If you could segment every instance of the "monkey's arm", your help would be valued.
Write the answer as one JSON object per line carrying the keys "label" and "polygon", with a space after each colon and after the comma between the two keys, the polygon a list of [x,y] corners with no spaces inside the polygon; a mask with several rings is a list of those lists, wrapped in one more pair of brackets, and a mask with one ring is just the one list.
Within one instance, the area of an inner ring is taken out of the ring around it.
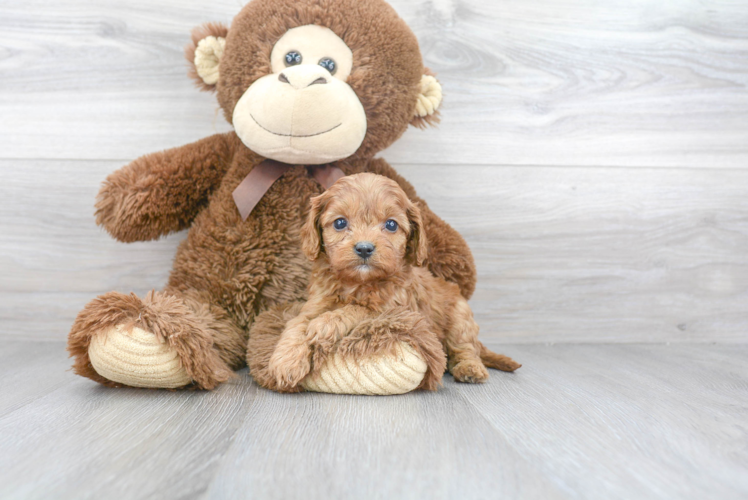
{"label": "monkey's arm", "polygon": [[231,161],[235,148],[231,133],[214,135],[188,145],[143,156],[109,175],[98,193],[95,207],[96,223],[102,226],[115,238],[124,242],[153,240],[163,235],[186,228],[205,205],[211,192],[219,185]]}
{"label": "monkey's arm", "polygon": [[412,185],[398,174],[383,159],[375,159],[370,162],[369,167],[370,171],[390,178],[396,181],[412,201],[418,205],[420,209],[429,246],[428,267],[433,274],[459,285],[462,295],[468,300],[472,294],[476,284],[476,271],[473,256],[466,242],[458,232],[432,212],[424,201],[418,197]]}

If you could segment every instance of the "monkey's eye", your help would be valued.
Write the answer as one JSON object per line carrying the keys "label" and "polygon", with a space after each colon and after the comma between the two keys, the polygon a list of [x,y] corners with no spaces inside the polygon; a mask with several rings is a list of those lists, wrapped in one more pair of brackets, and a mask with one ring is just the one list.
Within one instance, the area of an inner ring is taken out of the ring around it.
{"label": "monkey's eye", "polygon": [[332,75],[334,75],[337,69],[337,66],[334,60],[330,58],[325,57],[319,61],[319,65],[328,70],[331,74]]}
{"label": "monkey's eye", "polygon": [[396,232],[398,228],[398,224],[395,220],[390,219],[385,222],[385,229],[390,232]]}
{"label": "monkey's eye", "polygon": [[297,65],[302,62],[302,57],[300,53],[296,51],[290,51],[285,56],[285,64],[287,67]]}
{"label": "monkey's eye", "polygon": [[348,221],[344,218],[337,218],[333,223],[333,227],[338,231],[340,231],[344,229],[348,226]]}

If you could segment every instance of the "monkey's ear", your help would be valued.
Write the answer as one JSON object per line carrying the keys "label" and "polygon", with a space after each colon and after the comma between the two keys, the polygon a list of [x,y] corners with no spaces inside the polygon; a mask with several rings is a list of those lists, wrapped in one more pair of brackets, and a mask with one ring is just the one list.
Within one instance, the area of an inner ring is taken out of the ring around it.
{"label": "monkey's ear", "polygon": [[411,227],[406,249],[406,257],[414,266],[422,266],[428,256],[428,245],[423,226],[423,222],[419,208],[414,203],[410,202],[406,209],[406,213]]}
{"label": "monkey's ear", "polygon": [[440,121],[438,109],[442,102],[442,87],[436,78],[431,74],[430,70],[426,69],[426,74],[423,75],[420,82],[420,92],[417,99],[414,116],[410,124],[422,129],[429,125],[435,126]]}
{"label": "monkey's ear", "polygon": [[228,33],[228,27],[221,23],[207,23],[192,30],[191,43],[185,47],[185,56],[190,64],[189,76],[193,78],[200,89],[206,91],[214,91],[219,77],[219,64],[224,50],[226,37]]}
{"label": "monkey's ear", "polygon": [[322,244],[320,221],[320,217],[326,206],[329,196],[325,196],[326,192],[316,197],[311,198],[310,202],[311,206],[307,219],[301,230],[301,235],[302,249],[304,253],[310,260],[314,261],[324,252]]}

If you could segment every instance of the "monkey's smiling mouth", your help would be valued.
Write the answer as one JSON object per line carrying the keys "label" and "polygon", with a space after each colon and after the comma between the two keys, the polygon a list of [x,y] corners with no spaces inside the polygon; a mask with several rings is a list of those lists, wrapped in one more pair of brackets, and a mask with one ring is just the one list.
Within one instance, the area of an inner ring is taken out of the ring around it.
{"label": "monkey's smiling mouth", "polygon": [[309,137],[313,137],[325,134],[334,130],[342,125],[342,122],[335,126],[327,130],[313,134],[303,135],[286,134],[274,132],[268,129],[258,122],[256,118],[251,114],[249,115],[257,125],[264,130],[271,134],[284,137],[305,138]]}

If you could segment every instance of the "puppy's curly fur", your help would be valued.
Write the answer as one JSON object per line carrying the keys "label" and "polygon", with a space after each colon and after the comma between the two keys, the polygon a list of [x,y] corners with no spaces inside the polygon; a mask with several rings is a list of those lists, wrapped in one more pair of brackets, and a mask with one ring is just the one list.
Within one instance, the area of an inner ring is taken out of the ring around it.
{"label": "puppy's curly fur", "polygon": [[288,322],[270,358],[268,369],[276,389],[292,392],[325,356],[336,349],[363,354],[374,354],[376,348],[386,347],[377,339],[382,331],[392,340],[394,331],[401,331],[403,340],[414,337],[430,368],[420,388],[435,389],[446,367],[459,382],[480,383],[488,378],[486,367],[512,372],[521,366],[510,358],[490,351],[477,339],[479,328],[467,303],[457,285],[434,276],[423,265],[428,252],[420,211],[395,182],[380,175],[365,173],[342,178],[327,191],[311,200],[311,209],[301,234],[304,253],[315,262],[309,288],[309,298],[295,317]]}

